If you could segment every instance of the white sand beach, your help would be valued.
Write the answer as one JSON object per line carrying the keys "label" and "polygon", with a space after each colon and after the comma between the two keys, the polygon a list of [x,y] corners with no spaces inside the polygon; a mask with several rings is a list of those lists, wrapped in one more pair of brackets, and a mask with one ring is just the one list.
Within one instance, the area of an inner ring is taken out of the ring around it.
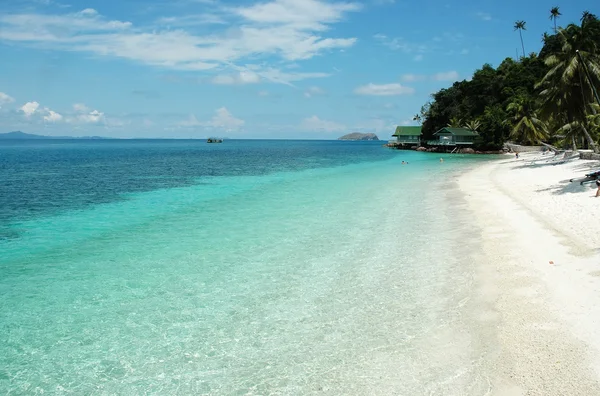
{"label": "white sand beach", "polygon": [[504,159],[479,166],[458,178],[458,183],[472,213],[474,226],[481,228],[483,243],[477,280],[479,300],[483,302],[480,319],[483,328],[492,329],[498,349],[491,349],[488,369],[496,375],[491,384],[491,395],[600,395],[600,198],[595,198],[596,184],[581,186],[568,180],[600,168],[600,162],[578,160],[560,165],[527,166],[527,161],[538,154],[524,154],[519,161],[508,155]]}

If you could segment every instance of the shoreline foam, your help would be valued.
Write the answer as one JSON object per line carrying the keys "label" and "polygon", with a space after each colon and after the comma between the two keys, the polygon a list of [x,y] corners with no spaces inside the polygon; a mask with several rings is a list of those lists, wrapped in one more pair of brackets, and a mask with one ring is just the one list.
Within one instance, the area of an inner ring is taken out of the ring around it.
{"label": "shoreline foam", "polygon": [[475,296],[482,308],[479,314],[479,330],[486,331],[485,339],[498,344],[496,348],[490,348],[484,369],[493,374],[491,395],[581,395],[600,394],[600,255],[596,252],[600,240],[598,208],[600,198],[594,200],[595,189],[568,182],[569,178],[581,175],[598,164],[593,161],[577,161],[563,165],[531,167],[508,156],[504,159],[479,166],[458,177],[458,185],[464,196],[474,221],[482,233],[482,250],[478,262]]}

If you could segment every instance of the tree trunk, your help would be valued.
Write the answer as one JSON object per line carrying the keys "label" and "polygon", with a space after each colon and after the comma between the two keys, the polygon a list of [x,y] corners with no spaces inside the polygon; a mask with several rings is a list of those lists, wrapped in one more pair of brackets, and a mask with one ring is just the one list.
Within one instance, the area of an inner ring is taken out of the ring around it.
{"label": "tree trunk", "polygon": [[594,141],[587,130],[583,124],[581,127],[581,128],[587,141],[588,141],[589,147],[591,147],[594,152],[594,153],[598,153],[598,149]]}
{"label": "tree trunk", "polygon": [[556,16],[554,19],[554,29],[556,35],[557,32],[557,27]]}
{"label": "tree trunk", "polygon": [[572,136],[572,149],[573,151],[577,151],[577,147],[575,138],[576,137]]}
{"label": "tree trunk", "polygon": [[521,29],[519,30],[521,43],[522,44],[523,58],[525,57],[525,53],[523,40],[522,35],[522,31]]}

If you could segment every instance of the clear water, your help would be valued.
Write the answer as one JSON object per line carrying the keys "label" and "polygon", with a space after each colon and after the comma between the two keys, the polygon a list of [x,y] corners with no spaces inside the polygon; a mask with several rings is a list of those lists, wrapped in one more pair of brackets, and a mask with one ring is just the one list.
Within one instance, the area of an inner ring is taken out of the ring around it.
{"label": "clear water", "polygon": [[447,179],[474,159],[450,155],[442,165],[436,155],[383,149],[380,142],[267,141],[230,141],[215,146],[199,141],[57,141],[0,143],[0,394],[208,394],[212,395],[319,394],[476,394],[487,385],[478,370],[479,351],[458,313],[468,294],[472,271],[459,245],[469,231],[456,220],[457,202],[449,202]]}

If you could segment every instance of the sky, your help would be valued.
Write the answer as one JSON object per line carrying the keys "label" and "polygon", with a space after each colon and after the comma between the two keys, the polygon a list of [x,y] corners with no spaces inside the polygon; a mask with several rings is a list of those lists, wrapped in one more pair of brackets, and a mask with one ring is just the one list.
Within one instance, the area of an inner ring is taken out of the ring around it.
{"label": "sky", "polygon": [[552,31],[549,9],[560,5],[559,25],[579,20],[582,10],[600,13],[597,0],[572,0],[563,4],[542,0],[459,0],[364,0],[360,1],[304,0],[0,0],[0,132],[19,131],[54,136],[98,136],[128,138],[203,138],[210,136],[237,138],[306,139],[333,139],[350,132],[374,132],[382,139],[389,139],[397,125],[413,125],[413,117],[432,94],[458,80],[469,79],[485,62],[495,66],[521,49],[519,34],[512,28],[516,19],[528,22],[523,37],[526,52],[540,51],[542,33]]}

